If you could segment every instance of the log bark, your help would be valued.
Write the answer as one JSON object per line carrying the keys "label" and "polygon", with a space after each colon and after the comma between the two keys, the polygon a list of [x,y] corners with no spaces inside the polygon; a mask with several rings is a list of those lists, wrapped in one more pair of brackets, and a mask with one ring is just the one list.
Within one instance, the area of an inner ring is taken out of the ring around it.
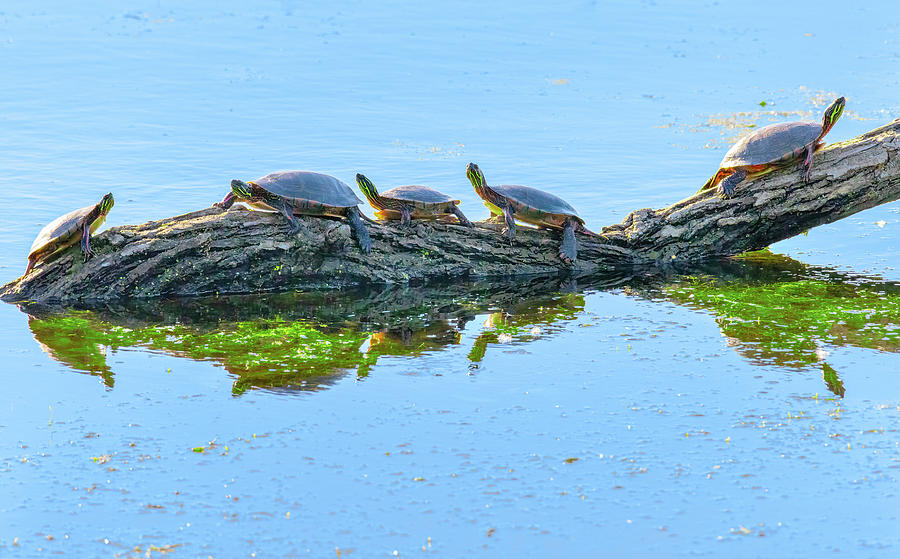
{"label": "log bark", "polygon": [[578,234],[579,256],[573,267],[558,260],[559,233],[520,228],[512,245],[499,234],[499,224],[480,222],[472,229],[442,222],[418,223],[404,229],[393,223],[367,223],[373,242],[372,254],[363,255],[356,246],[345,221],[301,216],[301,232],[292,235],[279,214],[212,208],[138,225],[113,227],[91,239],[96,256],[83,264],[77,247],[1,288],[0,297],[6,301],[74,302],[109,301],[119,299],[300,290],[379,284],[416,284],[450,280],[500,278],[512,275],[596,275],[628,267],[679,265],[730,256],[765,246],[900,197],[900,119],[848,141],[829,145],[815,155],[811,180],[804,183],[801,166],[739,184],[734,199],[722,200],[711,191],[700,192],[661,210],[643,209],[632,212],[621,223],[601,228],[599,237]]}

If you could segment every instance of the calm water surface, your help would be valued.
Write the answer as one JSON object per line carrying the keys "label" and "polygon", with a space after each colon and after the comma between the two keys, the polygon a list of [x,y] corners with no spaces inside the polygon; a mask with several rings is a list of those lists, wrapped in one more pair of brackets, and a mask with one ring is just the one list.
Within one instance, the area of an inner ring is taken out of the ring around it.
{"label": "calm water surface", "polygon": [[[581,282],[546,280],[120,305],[86,312],[0,305],[5,396],[0,401],[0,556],[28,557],[60,552],[75,556],[444,556],[801,556],[837,551],[852,556],[888,556],[900,548],[897,491],[900,468],[900,306],[897,206],[891,203],[772,246],[772,254],[670,275],[624,275]],[[138,223],[196,209],[221,199],[231,178],[251,179],[278,169],[305,168],[330,173],[348,182],[360,171],[381,186],[422,182],[457,196],[472,219],[487,217],[463,174],[466,162],[478,162],[489,180],[551,189],[571,202],[594,228],[620,220],[632,209],[664,206],[693,192],[712,174],[727,147],[750,126],[783,120],[816,119],[835,96],[846,95],[849,108],[827,139],[842,141],[899,117],[900,8],[894,3],[673,2],[467,3],[442,4],[269,2],[250,9],[240,3],[96,2],[89,6],[9,1],[0,6],[0,180],[9,201],[0,208],[0,282],[21,275],[30,243],[44,224],[113,190],[117,202],[107,224]]]}

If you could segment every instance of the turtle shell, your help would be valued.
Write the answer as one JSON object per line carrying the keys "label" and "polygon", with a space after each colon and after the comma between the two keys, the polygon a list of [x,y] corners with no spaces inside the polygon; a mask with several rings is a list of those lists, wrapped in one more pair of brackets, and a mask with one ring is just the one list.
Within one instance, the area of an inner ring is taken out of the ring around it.
{"label": "turtle shell", "polygon": [[253,181],[258,186],[272,193],[282,197],[315,202],[323,206],[339,208],[348,208],[363,203],[348,185],[336,178],[329,175],[308,171],[282,171],[272,173]]}
{"label": "turtle shell", "polygon": [[[50,255],[75,243],[80,239],[85,218],[96,208],[96,203],[70,212],[58,218],[44,227],[34,241],[29,253],[29,259],[42,255]],[[101,215],[92,225],[91,230],[93,231],[101,225],[105,217]]]}
{"label": "turtle shell", "polygon": [[822,124],[801,122],[792,122],[768,125],[744,137],[729,149],[719,167],[726,168],[769,164],[787,158],[798,156],[804,148],[817,139],[822,131]]}
{"label": "turtle shell", "polygon": [[384,198],[388,198],[408,202],[415,202],[427,204],[439,204],[450,203],[459,204],[460,200],[455,199],[427,186],[417,185],[409,185],[392,188],[380,194]]}
{"label": "turtle shell", "polygon": [[585,223],[569,203],[555,195],[535,188],[519,185],[498,185],[488,187],[512,203],[515,219],[536,225],[544,225],[556,227],[561,227],[569,216],[574,217],[581,223]]}
{"label": "turtle shell", "polygon": [[[488,187],[494,192],[510,201],[516,219],[530,224],[558,228],[563,227],[568,217],[575,217],[582,225],[585,221],[579,217],[575,209],[564,200],[550,193],[527,186],[517,185],[497,185]],[[502,214],[503,212],[488,202],[484,203],[495,213]]]}

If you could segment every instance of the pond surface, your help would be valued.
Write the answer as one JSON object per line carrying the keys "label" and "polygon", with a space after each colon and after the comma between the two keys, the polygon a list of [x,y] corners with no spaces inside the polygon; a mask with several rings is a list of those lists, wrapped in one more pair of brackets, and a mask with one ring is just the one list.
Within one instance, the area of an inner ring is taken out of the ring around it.
{"label": "pond surface", "polygon": [[[0,400],[0,557],[63,553],[77,557],[396,556],[802,556],[837,551],[854,556],[889,556],[900,547],[897,490],[900,473],[900,272],[898,207],[890,203],[744,257],[676,273],[621,274],[582,281],[535,279],[423,287],[126,303],[88,310],[1,305],[4,397]],[[894,2],[793,4],[780,3],[617,2],[404,4],[387,1],[314,6],[292,1],[258,3],[252,10],[238,2],[94,2],[89,6],[11,1],[0,6],[0,169],[8,203],[0,208],[0,283],[20,276],[31,241],[44,224],[113,190],[117,199],[107,225],[144,222],[204,207],[221,198],[232,178],[251,179],[279,169],[314,169],[351,181],[361,171],[381,186],[422,183],[456,195],[472,220],[488,216],[464,176],[465,163],[476,161],[490,180],[543,187],[569,200],[593,228],[619,221],[634,208],[665,206],[690,194],[711,176],[729,144],[752,127],[785,120],[816,120],[834,96],[847,96],[847,110],[827,139],[843,141],[900,116],[895,68],[900,58],[900,10]]]}

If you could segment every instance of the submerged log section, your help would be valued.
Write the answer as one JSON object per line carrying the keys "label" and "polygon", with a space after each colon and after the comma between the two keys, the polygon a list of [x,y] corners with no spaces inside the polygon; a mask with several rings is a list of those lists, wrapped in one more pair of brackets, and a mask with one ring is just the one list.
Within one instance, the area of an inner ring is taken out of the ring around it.
{"label": "submerged log section", "polygon": [[804,184],[801,166],[740,184],[733,199],[722,200],[709,191],[699,193],[661,210],[642,209],[630,213],[622,223],[601,228],[602,238],[578,235],[579,257],[576,266],[566,266],[557,258],[559,234],[520,228],[512,245],[500,236],[497,225],[479,222],[474,230],[446,223],[418,223],[405,230],[394,224],[367,224],[373,241],[372,254],[363,256],[351,238],[349,226],[343,221],[306,217],[298,234],[291,234],[279,214],[211,208],[141,225],[113,227],[91,239],[96,256],[85,264],[77,247],[56,260],[0,288],[0,298],[9,301],[99,301],[116,299],[271,291],[347,286],[371,283],[413,283],[455,279],[499,277],[520,274],[600,273],[625,266],[691,262],[728,256],[760,248],[877,205],[900,199],[900,119],[846,142],[831,144],[815,155],[811,181]]}

